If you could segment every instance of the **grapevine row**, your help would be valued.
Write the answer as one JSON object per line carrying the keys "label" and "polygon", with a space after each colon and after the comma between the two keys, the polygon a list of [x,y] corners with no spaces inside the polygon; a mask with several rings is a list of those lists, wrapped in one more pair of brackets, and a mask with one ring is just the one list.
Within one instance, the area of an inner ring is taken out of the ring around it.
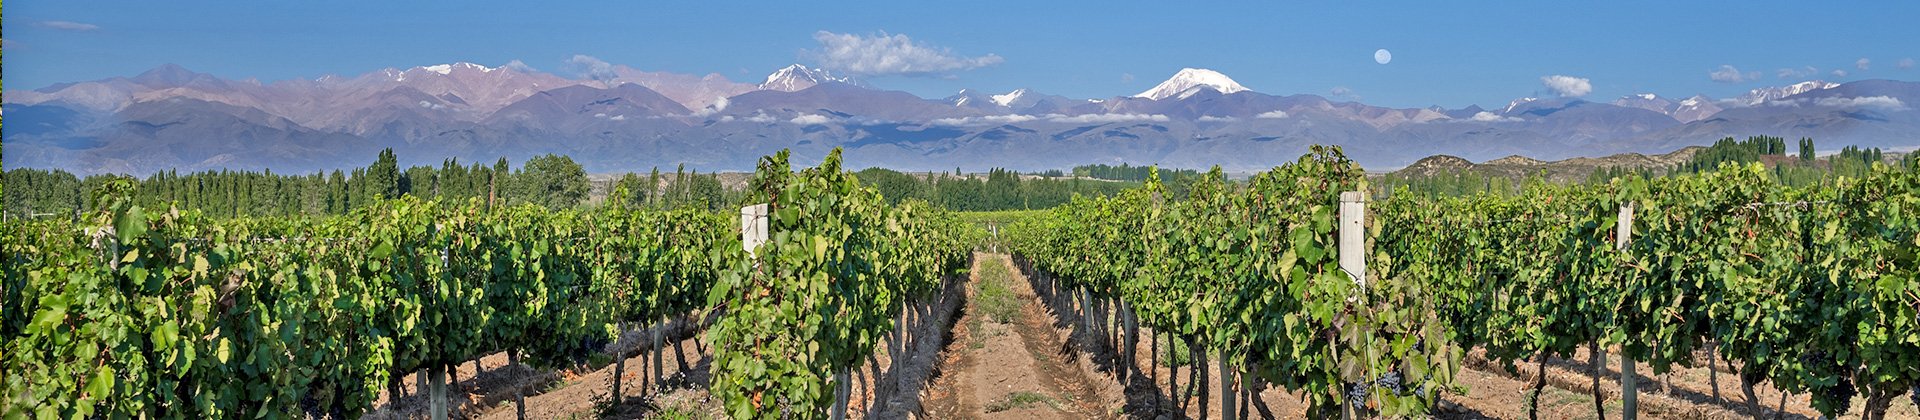
{"label": "grapevine row", "polygon": [[498,351],[522,351],[538,366],[573,364],[615,336],[618,321],[655,320],[702,306],[706,291],[736,256],[738,241],[729,218],[693,211],[652,212],[617,209],[557,212],[532,206],[491,209],[478,202],[438,202],[407,198],[375,204],[346,216],[316,219],[210,221],[191,213],[149,211],[122,201],[80,226],[61,222],[7,224],[4,228],[4,350],[0,356],[6,416],[211,418],[327,415],[353,417],[369,410],[380,392],[408,371],[439,368]]}
{"label": "grapevine row", "polygon": [[[1080,306],[1100,312],[1102,299],[1116,301],[1145,324],[1220,350],[1223,366],[1302,393],[1324,415],[1341,406],[1388,415],[1428,413],[1436,402],[1434,390],[1456,389],[1453,379],[1465,349],[1484,348],[1489,358],[1506,365],[1613,349],[1662,373],[1676,366],[1694,366],[1698,349],[1738,363],[1747,389],[1764,380],[1787,392],[1815,394],[1814,407],[1829,416],[1844,413],[1856,392],[1868,397],[1868,413],[1883,413],[1893,397],[1920,384],[1920,284],[1914,256],[1920,248],[1920,179],[1915,168],[1875,167],[1868,176],[1805,188],[1783,187],[1758,165],[1727,165],[1711,173],[1650,179],[1626,177],[1604,185],[1534,185],[1521,194],[1428,199],[1401,192],[1371,206],[1365,225],[1368,277],[1359,282],[1338,265],[1336,217],[1340,191],[1367,191],[1362,171],[1332,147],[1240,183],[1227,184],[1217,172],[1201,179],[1184,199],[1165,198],[1157,182],[1107,198],[1083,198],[1015,226],[1006,233],[1019,260],[1081,296]],[[1633,216],[1622,238],[1622,207]]]}
{"label": "grapevine row", "polygon": [[[849,372],[873,354],[885,335],[898,342],[904,312],[927,316],[933,298],[968,264],[967,252],[979,233],[938,209],[916,200],[889,207],[877,192],[841,168],[837,149],[818,167],[792,172],[785,152],[762,159],[748,192],[751,201],[767,203],[768,239],[752,253],[758,257],[734,261],[710,292],[709,304],[726,312],[711,333],[715,347],[714,376],[710,389],[733,418],[811,418],[830,411],[836,417],[845,416]],[[890,356],[902,357],[897,348]]]}

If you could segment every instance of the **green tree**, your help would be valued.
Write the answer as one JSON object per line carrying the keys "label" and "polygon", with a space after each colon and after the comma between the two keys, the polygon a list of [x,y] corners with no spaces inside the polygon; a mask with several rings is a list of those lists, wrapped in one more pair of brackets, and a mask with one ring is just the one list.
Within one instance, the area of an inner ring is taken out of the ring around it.
{"label": "green tree", "polygon": [[374,164],[367,169],[368,179],[364,187],[368,189],[365,196],[371,198],[391,198],[398,197],[401,192],[400,185],[401,178],[395,154],[391,148],[382,150]]}
{"label": "green tree", "polygon": [[530,159],[519,173],[515,173],[516,202],[532,203],[552,208],[568,208],[576,206],[586,198],[590,187],[583,168],[569,157],[549,154]]}

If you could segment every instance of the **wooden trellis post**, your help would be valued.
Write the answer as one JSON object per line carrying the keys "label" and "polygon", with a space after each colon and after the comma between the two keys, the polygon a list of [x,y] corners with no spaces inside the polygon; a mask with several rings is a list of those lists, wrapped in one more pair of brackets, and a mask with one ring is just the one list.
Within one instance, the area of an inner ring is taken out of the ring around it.
{"label": "wooden trellis post", "polygon": [[[1626,355],[1624,350],[1620,358],[1621,370],[1622,418],[1628,420],[1637,419],[1637,375],[1635,371],[1635,361]],[[1619,207],[1618,219],[1616,227],[1616,249],[1624,250],[1629,246],[1631,237],[1634,212],[1633,204],[1630,202]]]}
{"label": "wooden trellis post", "polygon": [[[1365,241],[1365,225],[1364,218],[1366,202],[1365,191],[1345,191],[1340,194],[1340,202],[1338,210],[1338,258],[1339,266],[1350,275],[1362,291],[1360,295],[1364,296],[1366,284]],[[1358,418],[1365,402],[1355,401],[1344,401],[1343,417],[1350,419]],[[1343,396],[1347,390],[1341,389]]]}

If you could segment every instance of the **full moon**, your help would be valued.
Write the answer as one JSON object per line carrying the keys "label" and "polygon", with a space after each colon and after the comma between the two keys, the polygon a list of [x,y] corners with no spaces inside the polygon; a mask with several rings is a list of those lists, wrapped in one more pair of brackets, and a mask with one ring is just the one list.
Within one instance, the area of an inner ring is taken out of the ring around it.
{"label": "full moon", "polygon": [[1387,49],[1378,49],[1374,54],[1374,60],[1379,64],[1388,64],[1392,59],[1392,55]]}

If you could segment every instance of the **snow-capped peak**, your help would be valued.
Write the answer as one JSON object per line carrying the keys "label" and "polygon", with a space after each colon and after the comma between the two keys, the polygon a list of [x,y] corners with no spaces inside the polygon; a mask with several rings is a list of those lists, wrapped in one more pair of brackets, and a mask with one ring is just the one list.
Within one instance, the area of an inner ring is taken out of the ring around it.
{"label": "snow-capped peak", "polygon": [[1838,87],[1839,83],[1833,83],[1816,80],[1798,83],[1786,86],[1754,89],[1747,94],[1736,99],[1738,103],[1748,106],[1756,106],[1766,102],[1780,99],[1808,92]]}
{"label": "snow-capped peak", "polygon": [[1027,89],[1020,88],[1006,94],[994,95],[991,96],[991,101],[1001,106],[1012,106],[1013,103],[1018,100],[1028,92]]}
{"label": "snow-capped peak", "polygon": [[832,82],[856,84],[851,78],[835,76],[823,69],[814,69],[798,64],[793,64],[768,75],[767,80],[758,87],[764,90],[776,90],[790,92],[802,90],[821,83]]}
{"label": "snow-capped peak", "polygon": [[1509,106],[1503,112],[1503,114],[1509,114],[1520,105],[1539,100],[1535,97],[1523,97],[1510,102]]}
{"label": "snow-capped peak", "polygon": [[1250,90],[1221,73],[1208,69],[1190,68],[1184,68],[1170,78],[1149,90],[1133,96],[1137,97],[1158,100],[1172,97],[1185,98],[1197,93],[1199,88],[1206,88],[1225,94],[1240,92]]}
{"label": "snow-capped peak", "polygon": [[1641,99],[1650,101],[1656,99],[1657,95],[1650,93],[1643,93],[1635,95],[1641,98]]}
{"label": "snow-capped peak", "polygon": [[456,69],[477,70],[483,72],[492,72],[495,68],[468,62],[456,62],[458,63],[432,65],[428,66],[416,67],[416,69],[428,71],[444,75],[449,75]]}

